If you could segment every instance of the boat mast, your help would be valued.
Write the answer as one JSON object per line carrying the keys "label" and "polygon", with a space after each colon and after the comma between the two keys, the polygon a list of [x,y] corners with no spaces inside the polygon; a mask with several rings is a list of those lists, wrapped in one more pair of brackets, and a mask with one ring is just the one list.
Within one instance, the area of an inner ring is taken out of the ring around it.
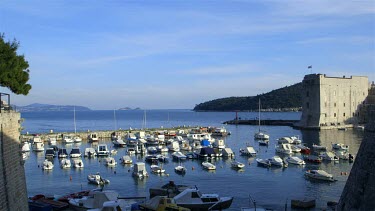
{"label": "boat mast", "polygon": [[259,133],[260,131],[260,114],[261,106],[260,97],[259,100],[259,104],[258,115],[258,119]]}
{"label": "boat mast", "polygon": [[74,108],[74,129],[76,135],[76,127],[75,114],[75,105]]}
{"label": "boat mast", "polygon": [[117,130],[117,126],[116,115],[115,110],[117,109],[114,109],[114,118],[115,132]]}

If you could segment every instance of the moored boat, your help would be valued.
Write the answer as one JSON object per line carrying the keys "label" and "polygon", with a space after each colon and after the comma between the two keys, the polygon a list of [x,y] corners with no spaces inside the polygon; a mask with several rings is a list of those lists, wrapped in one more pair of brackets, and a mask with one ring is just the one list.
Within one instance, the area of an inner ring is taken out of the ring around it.
{"label": "moored boat", "polygon": [[323,170],[308,170],[305,172],[305,176],[309,178],[320,180],[329,181],[336,181],[333,177],[333,175],[328,173]]}
{"label": "moored boat", "polygon": [[94,184],[98,185],[102,185],[110,183],[110,181],[101,177],[102,176],[98,173],[94,174],[89,174],[87,177],[88,182]]}
{"label": "moored boat", "polygon": [[304,160],[309,162],[316,163],[320,163],[322,162],[322,158],[319,157],[315,155],[306,155],[308,156],[304,156]]}
{"label": "moored boat", "polygon": [[63,158],[60,163],[61,168],[65,169],[70,168],[71,168],[71,161],[69,159]]}
{"label": "moored boat", "polygon": [[73,160],[73,164],[74,168],[83,168],[84,167],[84,163],[83,163],[82,159],[78,158],[74,159]]}
{"label": "moored boat", "polygon": [[108,157],[106,158],[105,159],[105,165],[109,167],[113,167],[117,165],[117,164],[116,160],[112,157]]}
{"label": "moored boat", "polygon": [[132,175],[135,177],[140,178],[144,178],[149,176],[147,170],[146,172],[145,163],[141,162],[138,162],[134,164],[133,171]]}
{"label": "moored boat", "polygon": [[132,164],[133,161],[132,160],[130,156],[126,155],[124,157],[123,155],[121,159],[120,157],[121,162],[124,164]]}
{"label": "moored boat", "polygon": [[206,161],[202,162],[203,169],[204,168],[208,170],[216,170],[216,166],[213,164],[207,161]]}
{"label": "moored boat", "polygon": [[285,157],[286,162],[291,163],[289,164],[300,165],[304,165],[306,164],[304,160],[303,160],[298,157],[294,156],[290,156],[286,158]]}
{"label": "moored boat", "polygon": [[233,199],[233,197],[221,197],[217,194],[209,193],[211,194],[204,194],[200,192],[201,191],[196,188],[187,188],[179,194],[177,195],[173,198],[178,206],[180,206],[193,210],[220,210],[229,208],[231,206]]}
{"label": "moored boat", "polygon": [[47,159],[43,162],[43,170],[52,170],[54,166],[52,162]]}
{"label": "moored boat", "polygon": [[267,167],[271,167],[271,162],[269,160],[265,159],[257,158],[256,161],[258,165],[258,166]]}
{"label": "moored boat", "polygon": [[242,163],[237,161],[233,161],[232,163],[231,161],[231,166],[232,168],[241,169],[245,167],[245,164]]}

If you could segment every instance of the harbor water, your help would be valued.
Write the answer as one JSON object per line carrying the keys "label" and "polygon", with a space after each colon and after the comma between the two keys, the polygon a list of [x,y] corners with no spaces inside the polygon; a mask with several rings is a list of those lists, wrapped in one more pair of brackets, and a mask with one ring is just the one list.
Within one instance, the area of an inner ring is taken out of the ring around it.
{"label": "harbor water", "polygon": [[[168,128],[178,126],[208,126],[225,127],[232,134],[223,138],[227,146],[235,152],[235,158],[217,158],[212,160],[218,169],[211,171],[207,171],[202,168],[200,160],[186,160],[181,164],[188,169],[185,175],[175,174],[174,167],[180,164],[174,161],[169,152],[170,161],[162,166],[166,171],[166,175],[159,175],[151,173],[150,164],[145,163],[150,176],[143,179],[136,179],[132,177],[132,165],[121,165],[119,159],[126,154],[126,148],[116,148],[117,154],[113,156],[119,163],[115,168],[105,166],[103,158],[82,158],[85,165],[83,169],[60,169],[58,157],[53,160],[55,167],[49,171],[43,171],[41,167],[44,160],[44,152],[31,152],[24,165],[26,175],[28,196],[42,194],[59,196],[83,190],[93,189],[98,187],[87,182],[87,174],[100,172],[101,176],[111,181],[103,188],[117,190],[123,197],[142,196],[149,196],[148,188],[166,184],[170,181],[199,188],[202,193],[217,193],[221,196],[233,196],[234,200],[229,210],[238,210],[242,207],[252,207],[249,196],[256,200],[256,206],[278,210],[284,210],[285,203],[290,211],[290,199],[316,199],[317,209],[326,208],[327,201],[338,201],[352,166],[348,161],[330,162],[323,162],[319,164],[307,164],[303,166],[290,165],[286,168],[273,167],[269,168],[258,167],[255,158],[239,156],[239,149],[251,144],[258,151],[257,158],[270,158],[276,154],[275,149],[276,139],[285,136],[299,136],[304,143],[312,149],[312,144],[324,145],[330,150],[333,143],[342,143],[350,147],[349,152],[356,155],[363,136],[363,131],[352,129],[345,130],[307,131],[299,130],[286,126],[260,126],[270,134],[270,142],[268,146],[260,146],[253,137],[259,126],[243,125],[224,125],[220,123],[234,118],[236,113],[226,112],[195,112],[188,110],[149,110],[145,112],[141,110],[124,110],[122,111],[76,111],[76,118],[77,131],[85,131],[145,128]],[[70,132],[74,131],[73,112],[25,112],[20,114],[24,120],[22,124],[23,129],[22,133],[47,133],[52,130],[57,133]],[[304,172],[311,169],[322,169],[334,175],[336,182],[322,182],[310,180],[304,177]],[[301,114],[297,112],[263,112],[260,119],[281,119],[292,120],[299,119]],[[82,143],[66,145],[58,142],[58,147],[65,147],[69,153],[72,147],[79,147],[83,153],[85,147],[93,147],[85,139]],[[248,112],[239,112],[238,116],[244,119],[257,119],[258,113]],[[244,170],[234,170],[230,164],[234,159],[246,164]],[[144,162],[144,157],[140,155],[133,155],[133,162]],[[113,150],[113,145],[110,140],[102,140],[98,143],[105,143]],[[303,157],[298,152],[293,155]]]}

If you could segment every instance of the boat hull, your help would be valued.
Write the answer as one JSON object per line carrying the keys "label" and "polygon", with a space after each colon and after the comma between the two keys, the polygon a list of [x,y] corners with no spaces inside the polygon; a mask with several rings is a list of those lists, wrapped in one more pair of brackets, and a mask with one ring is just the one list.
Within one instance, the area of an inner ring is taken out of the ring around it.
{"label": "boat hull", "polygon": [[220,210],[229,208],[231,206],[233,199],[233,197],[221,197],[221,202],[220,202],[215,205],[215,202],[201,203],[197,204],[193,204],[181,203],[183,204],[177,203],[178,207],[179,206],[187,208],[193,211],[199,211],[216,210]]}

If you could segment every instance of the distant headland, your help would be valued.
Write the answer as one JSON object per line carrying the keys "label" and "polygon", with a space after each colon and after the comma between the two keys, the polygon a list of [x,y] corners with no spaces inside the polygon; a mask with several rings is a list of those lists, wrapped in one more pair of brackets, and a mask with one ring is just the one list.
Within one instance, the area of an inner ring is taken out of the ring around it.
{"label": "distant headland", "polygon": [[261,101],[261,111],[300,111],[302,107],[302,83],[298,83],[293,85],[277,89],[264,94],[260,94],[256,96],[236,97],[230,97],[217,99],[201,103],[195,106],[193,110],[196,111],[255,111],[259,110],[259,98]]}
{"label": "distant headland", "polygon": [[70,105],[55,105],[45,104],[35,103],[33,104],[32,104],[24,106],[11,106],[14,108],[18,111],[21,112],[29,112],[48,111],[75,111],[73,110],[80,111],[91,111],[91,109],[87,107],[82,106]]}

